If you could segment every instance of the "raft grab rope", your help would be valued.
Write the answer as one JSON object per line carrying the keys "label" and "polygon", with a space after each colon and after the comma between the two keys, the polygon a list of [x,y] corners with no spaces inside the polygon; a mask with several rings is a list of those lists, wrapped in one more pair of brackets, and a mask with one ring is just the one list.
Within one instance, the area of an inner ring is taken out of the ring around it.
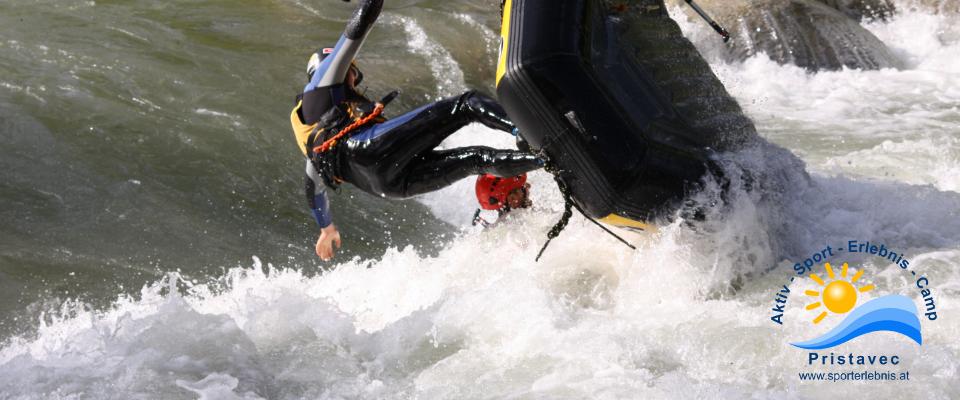
{"label": "raft grab rope", "polygon": [[564,211],[560,219],[551,229],[548,233],[547,240],[539,252],[535,261],[538,262],[551,242],[566,228],[573,214],[571,210],[575,209],[588,220],[631,249],[636,251],[636,247],[617,234],[588,215],[578,204],[573,201],[571,192],[560,176],[560,171],[551,167],[549,163],[544,169],[553,175],[556,182],[565,202]]}

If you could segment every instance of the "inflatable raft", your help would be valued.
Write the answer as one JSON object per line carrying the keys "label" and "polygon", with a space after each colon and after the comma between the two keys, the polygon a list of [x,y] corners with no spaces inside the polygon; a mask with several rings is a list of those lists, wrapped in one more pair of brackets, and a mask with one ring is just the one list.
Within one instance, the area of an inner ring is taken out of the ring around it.
{"label": "inflatable raft", "polygon": [[605,1],[601,0],[506,0],[503,4],[502,44],[497,74],[497,96],[533,150],[546,155],[562,183],[568,188],[573,201],[590,217],[624,228],[647,229],[652,221],[675,211],[686,194],[699,188],[705,174],[717,172],[716,154],[737,148],[756,135],[752,122],[745,116],[692,44],[682,36],[678,26],[669,18],[662,0]]}

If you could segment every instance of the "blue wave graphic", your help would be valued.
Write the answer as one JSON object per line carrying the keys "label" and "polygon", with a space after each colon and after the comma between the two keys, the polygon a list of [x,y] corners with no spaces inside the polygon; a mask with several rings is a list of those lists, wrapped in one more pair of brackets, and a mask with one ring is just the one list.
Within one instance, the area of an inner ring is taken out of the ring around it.
{"label": "blue wave graphic", "polygon": [[837,326],[825,334],[817,338],[802,342],[791,344],[802,349],[817,350],[833,347],[839,345],[866,334],[879,331],[889,331],[899,333],[913,340],[918,344],[922,345],[922,335],[916,307],[910,298],[900,295],[888,295],[870,301],[857,308]]}

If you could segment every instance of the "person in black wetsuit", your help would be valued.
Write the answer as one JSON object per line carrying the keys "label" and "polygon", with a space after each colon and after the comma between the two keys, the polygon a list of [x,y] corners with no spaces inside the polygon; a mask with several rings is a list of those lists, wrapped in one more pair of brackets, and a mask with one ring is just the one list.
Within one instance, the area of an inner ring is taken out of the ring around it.
{"label": "person in black wetsuit", "polygon": [[309,206],[321,230],[316,246],[317,256],[329,261],[341,243],[340,235],[332,221],[326,188],[336,188],[343,182],[349,183],[364,191],[381,197],[401,199],[437,190],[468,176],[487,173],[503,177],[515,176],[541,167],[543,163],[532,154],[516,150],[501,150],[479,146],[442,150],[435,149],[444,139],[469,123],[479,122],[489,127],[516,135],[515,128],[502,108],[492,99],[474,91],[426,105],[389,120],[379,115],[388,99],[376,104],[354,90],[364,77],[353,61],[382,8],[383,0],[366,0],[361,3],[335,47],[321,49],[310,58],[307,71],[309,80],[291,113],[291,123],[299,146],[306,158],[306,194]]}

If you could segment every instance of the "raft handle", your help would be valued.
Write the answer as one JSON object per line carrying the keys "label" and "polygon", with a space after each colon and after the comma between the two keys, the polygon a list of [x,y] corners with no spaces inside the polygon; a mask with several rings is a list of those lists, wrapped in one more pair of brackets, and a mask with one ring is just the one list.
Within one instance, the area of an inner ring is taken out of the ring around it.
{"label": "raft handle", "polygon": [[692,0],[685,0],[687,4],[693,8],[717,33],[721,35],[725,43],[729,41],[731,36],[730,36],[729,32],[720,25],[714,20],[698,5]]}

